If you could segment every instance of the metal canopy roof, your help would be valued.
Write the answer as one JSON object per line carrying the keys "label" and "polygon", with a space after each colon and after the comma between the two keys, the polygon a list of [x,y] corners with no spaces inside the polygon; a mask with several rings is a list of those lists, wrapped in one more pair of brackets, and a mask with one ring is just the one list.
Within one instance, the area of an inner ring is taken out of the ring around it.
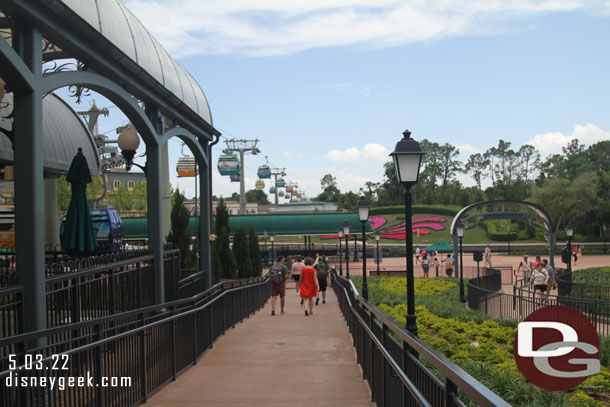
{"label": "metal canopy roof", "polygon": [[[228,216],[232,235],[242,224],[249,230],[250,224],[254,225],[257,234],[262,236],[265,231],[269,234],[273,232],[277,235],[304,235],[327,234],[332,235],[337,233],[337,229],[346,219],[350,224],[351,233],[358,235],[362,233],[362,225],[357,215],[353,213],[335,213],[331,214],[281,214],[259,215],[246,215]],[[147,218],[123,218],[124,236],[128,239],[147,238]],[[194,235],[196,228],[196,218],[190,217],[189,232]],[[372,232],[371,225],[367,221],[366,226],[366,232]]]}
{"label": "metal canopy roof", "polygon": [[[46,175],[58,175],[67,173],[70,165],[77,152],[78,147],[82,147],[90,169],[91,175],[100,175],[100,163],[95,142],[87,128],[75,111],[60,98],[54,94],[48,94],[43,99],[42,105],[43,109],[42,135],[43,141],[43,166]],[[12,143],[4,133],[0,132],[0,161],[13,163],[13,148]],[[0,122],[3,128],[10,130],[12,119],[8,119]]]}
{"label": "metal canopy roof", "polygon": [[61,2],[84,20],[104,38],[118,48],[126,57],[130,59],[140,68],[151,76],[212,126],[212,116],[207,100],[201,88],[192,76],[176,61],[169,54],[127,7],[117,0],[62,0]]}

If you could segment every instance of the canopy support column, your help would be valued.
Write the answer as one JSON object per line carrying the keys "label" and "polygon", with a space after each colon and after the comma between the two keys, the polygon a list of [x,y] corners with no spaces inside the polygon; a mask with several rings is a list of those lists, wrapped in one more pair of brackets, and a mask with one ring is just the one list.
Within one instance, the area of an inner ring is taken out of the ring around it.
{"label": "canopy support column", "polygon": [[[23,328],[26,333],[47,328],[46,311],[46,293],[44,251],[43,163],[42,118],[42,94],[41,90],[42,72],[42,37],[41,33],[30,25],[17,23],[14,38],[14,47],[34,76],[34,84],[32,92],[16,91],[14,96],[15,110],[14,130],[15,134],[13,147],[15,168],[15,209],[16,243],[17,269],[24,289],[23,304]],[[42,343],[31,344],[36,347]]]}
{"label": "canopy support column", "polygon": [[[155,304],[160,304],[165,302],[164,272],[164,246],[163,226],[164,216],[162,208],[162,146],[156,145],[152,146],[147,144],[146,151],[147,161],[146,165],[147,173],[148,224],[149,247],[153,250],[154,262]],[[161,117],[158,110],[155,106],[146,105],[145,110],[148,117],[156,131],[159,135],[163,130]]]}
{"label": "canopy support column", "polygon": [[205,289],[211,288],[212,282],[212,263],[210,238],[209,237],[211,228],[210,207],[211,198],[210,197],[210,176],[211,150],[207,142],[202,146],[208,157],[208,166],[200,165],[201,173],[199,177],[200,197],[199,235],[199,246],[200,254],[199,271],[205,271]]}

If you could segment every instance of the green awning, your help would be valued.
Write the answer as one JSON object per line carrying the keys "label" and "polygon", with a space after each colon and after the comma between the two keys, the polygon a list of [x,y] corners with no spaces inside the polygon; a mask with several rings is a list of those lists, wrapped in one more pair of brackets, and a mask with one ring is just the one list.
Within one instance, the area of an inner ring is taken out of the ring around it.
{"label": "green awning", "polygon": [[[351,233],[361,233],[362,225],[356,213],[327,213],[323,214],[280,214],[258,215],[234,215],[229,217],[231,233],[244,224],[248,229],[253,224],[257,234],[262,235],[266,230],[268,234],[273,232],[277,235],[319,235],[336,234],[338,228],[345,220],[349,221]],[[147,218],[123,218],[124,239],[144,239],[148,237],[147,226]],[[192,216],[189,223],[189,233],[194,237],[196,228],[196,219]],[[373,232],[369,222],[366,222],[366,232]]]}

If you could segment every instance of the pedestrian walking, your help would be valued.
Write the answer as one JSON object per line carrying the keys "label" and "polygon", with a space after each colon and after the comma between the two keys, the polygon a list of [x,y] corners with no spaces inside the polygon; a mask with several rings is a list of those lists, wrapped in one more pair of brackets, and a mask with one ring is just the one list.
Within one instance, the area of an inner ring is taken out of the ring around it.
{"label": "pedestrian walking", "polygon": [[[326,296],[327,282],[329,271],[329,266],[326,262],[325,256],[319,257],[318,263],[313,267],[316,271],[318,283],[319,291],[322,295],[323,304],[327,303],[325,300]],[[319,303],[319,298],[318,296],[315,303],[316,307]]]}
{"label": "pedestrian walking", "polygon": [[452,274],[454,270],[454,260],[455,260],[452,254],[448,254],[446,259],[444,260],[445,266],[445,271],[448,277],[452,277]]}
{"label": "pedestrian walking", "polygon": [[492,259],[492,254],[490,244],[487,244],[487,245],[484,252],[484,258],[485,262],[484,263],[484,267],[489,268],[493,267],[492,266],[492,262],[491,257]]}
{"label": "pedestrian walking", "polygon": [[301,255],[297,255],[296,257],[296,261],[292,264],[290,273],[290,277],[295,281],[296,287],[296,291],[297,295],[299,293],[300,285],[300,279],[301,271],[305,266],[305,264],[303,263]]}
{"label": "pedestrian walking", "polygon": [[533,268],[533,265],[529,259],[528,255],[526,254],[523,258],[519,264],[517,268],[517,278],[521,277],[524,282],[527,283],[529,282]]}
{"label": "pedestrian walking", "polygon": [[305,316],[313,315],[313,305],[314,303],[313,299],[317,297],[317,293],[319,288],[318,284],[318,280],[316,276],[316,271],[313,267],[314,260],[307,256],[304,261],[305,267],[301,271],[301,278],[300,297],[304,300]]}
{"label": "pedestrian walking", "polygon": [[547,286],[547,282],[549,277],[547,273],[543,268],[543,265],[541,261],[534,270],[530,279],[529,284],[533,284],[534,288],[534,292],[538,294],[540,299],[544,299]]}
{"label": "pedestrian walking", "polygon": [[549,263],[547,259],[543,259],[543,269],[547,272],[548,276],[546,294],[544,298],[548,300],[550,293],[551,289],[556,288],[555,272],[553,268]]}
{"label": "pedestrian walking", "polygon": [[420,263],[420,259],[421,251],[419,247],[417,247],[416,250],[416,255],[415,264],[418,265],[416,264]]}
{"label": "pedestrian walking", "polygon": [[288,269],[285,264],[285,258],[279,255],[276,261],[270,269],[269,274],[271,282],[271,290],[272,300],[271,304],[272,308],[271,315],[275,315],[275,307],[278,295],[280,296],[281,310],[281,314],[285,314],[285,290],[286,286],[285,282],[289,274]]}
{"label": "pedestrian walking", "polygon": [[430,261],[427,253],[422,256],[422,265],[424,276],[424,277],[428,278],[429,276],[429,263]]}

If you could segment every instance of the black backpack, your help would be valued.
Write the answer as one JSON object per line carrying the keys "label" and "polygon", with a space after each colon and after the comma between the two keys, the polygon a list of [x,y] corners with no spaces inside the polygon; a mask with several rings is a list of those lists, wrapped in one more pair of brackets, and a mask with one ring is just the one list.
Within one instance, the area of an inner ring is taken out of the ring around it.
{"label": "black backpack", "polygon": [[271,268],[269,272],[271,282],[274,283],[280,283],[284,282],[284,274],[283,270],[284,268],[283,264],[279,263],[275,263]]}

